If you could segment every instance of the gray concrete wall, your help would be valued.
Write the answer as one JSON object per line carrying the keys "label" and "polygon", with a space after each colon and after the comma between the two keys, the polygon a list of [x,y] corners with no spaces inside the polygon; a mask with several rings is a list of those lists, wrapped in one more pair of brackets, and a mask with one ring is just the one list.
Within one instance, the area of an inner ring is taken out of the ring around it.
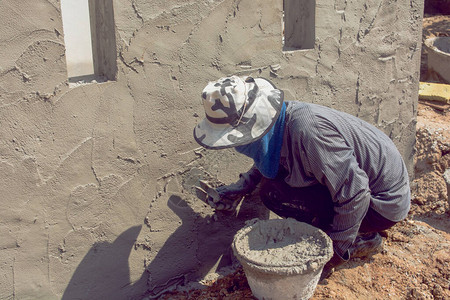
{"label": "gray concrete wall", "polygon": [[231,262],[228,243],[246,218],[268,215],[258,204],[247,200],[236,215],[216,215],[195,198],[192,187],[199,178],[216,178],[229,183],[251,164],[233,151],[204,151],[192,139],[192,128],[203,116],[200,93],[209,80],[231,74],[238,74],[268,77],[284,90],[288,99],[318,103],[354,114],[378,126],[394,140],[412,172],[412,166],[419,71],[421,18],[423,4],[421,0],[316,1],[315,48],[307,51],[282,52],[282,0],[152,1],[136,0],[114,1],[115,32],[117,52],[117,81],[68,88],[62,23],[59,0],[15,1],[5,0],[0,2],[0,192],[0,298],[27,299],[112,299],[137,298],[148,290],[151,295],[156,295],[171,285],[194,279]]}

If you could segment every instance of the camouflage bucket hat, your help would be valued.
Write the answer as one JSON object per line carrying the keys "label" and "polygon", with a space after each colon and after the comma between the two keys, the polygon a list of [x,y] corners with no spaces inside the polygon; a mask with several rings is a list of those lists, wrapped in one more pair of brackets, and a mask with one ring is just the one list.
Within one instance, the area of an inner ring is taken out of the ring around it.
{"label": "camouflage bucket hat", "polygon": [[220,79],[214,82],[210,82],[203,91],[202,97],[206,118],[197,125],[194,129],[194,138],[201,145],[207,148],[214,149],[219,149],[244,145],[252,142],[260,138],[266,134],[276,122],[283,104],[284,98],[283,91],[278,89],[268,80],[263,78],[259,78],[231,76]]}

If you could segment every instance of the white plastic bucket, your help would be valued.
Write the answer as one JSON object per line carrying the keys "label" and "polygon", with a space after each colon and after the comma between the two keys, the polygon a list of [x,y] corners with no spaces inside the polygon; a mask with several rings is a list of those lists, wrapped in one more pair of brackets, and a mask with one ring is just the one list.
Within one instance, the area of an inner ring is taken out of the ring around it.
{"label": "white plastic bucket", "polygon": [[329,261],[333,254],[332,241],[323,231],[306,223],[299,222],[293,219],[281,219],[263,220],[253,219],[247,225],[236,233],[232,246],[235,255],[242,265],[252,292],[255,298],[267,300],[274,299],[278,300],[289,299],[308,299],[312,297],[320,277],[324,265]]}
{"label": "white plastic bucket", "polygon": [[427,58],[428,69],[432,70],[439,74],[444,80],[450,83],[450,37],[433,37],[425,40],[424,44],[428,51],[427,55],[428,59]]}

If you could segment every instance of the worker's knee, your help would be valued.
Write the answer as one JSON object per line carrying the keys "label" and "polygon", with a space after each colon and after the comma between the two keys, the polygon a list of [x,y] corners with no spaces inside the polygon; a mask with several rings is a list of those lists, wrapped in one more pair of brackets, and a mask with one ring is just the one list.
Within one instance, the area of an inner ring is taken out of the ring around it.
{"label": "worker's knee", "polygon": [[298,221],[305,222],[323,229],[328,230],[333,218],[333,207],[330,194],[326,192],[326,187],[317,186],[304,188],[293,188],[286,184],[284,180],[272,180],[264,178],[261,182],[260,189],[260,196],[262,201],[266,207],[280,216],[285,218],[289,217],[297,219]]}

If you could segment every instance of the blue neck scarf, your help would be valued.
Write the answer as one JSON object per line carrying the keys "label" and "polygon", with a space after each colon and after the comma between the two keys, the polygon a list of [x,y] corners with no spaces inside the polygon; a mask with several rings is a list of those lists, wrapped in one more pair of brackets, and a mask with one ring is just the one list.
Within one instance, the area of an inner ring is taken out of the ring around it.
{"label": "blue neck scarf", "polygon": [[284,102],[277,120],[268,133],[267,133],[261,138],[249,144],[235,147],[236,151],[253,159],[256,166],[263,176],[270,179],[274,179],[277,175],[279,166],[281,149],[283,142],[285,119],[286,104]]}

